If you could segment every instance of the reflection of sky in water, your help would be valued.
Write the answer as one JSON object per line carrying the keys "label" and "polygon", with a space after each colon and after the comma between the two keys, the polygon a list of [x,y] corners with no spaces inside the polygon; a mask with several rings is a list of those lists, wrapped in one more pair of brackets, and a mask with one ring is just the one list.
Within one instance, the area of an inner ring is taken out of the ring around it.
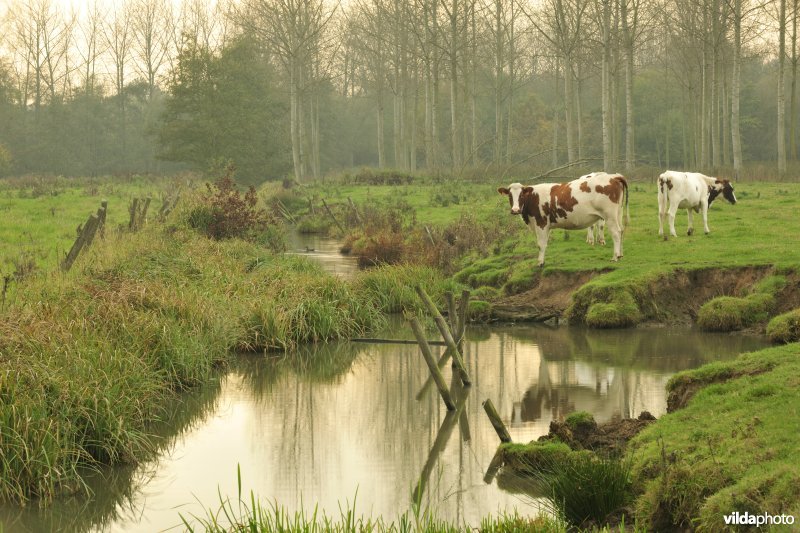
{"label": "reflection of sky in water", "polygon": [[[615,416],[635,416],[645,409],[658,416],[665,411],[664,385],[673,372],[761,347],[761,340],[731,335],[702,335],[686,330],[675,331],[667,329],[594,332],[571,328],[522,327],[471,329],[464,354],[473,385],[463,410],[464,421],[444,424],[451,433],[441,449],[430,455],[446,413],[434,387],[430,387],[418,402],[415,398],[429,373],[415,345],[331,344],[313,356],[326,365],[306,368],[248,357],[223,380],[210,415],[183,434],[156,464],[143,465],[142,471],[153,474],[133,494],[131,505],[117,507],[118,518],[105,531],[152,531],[179,525],[179,514],[203,514],[203,506],[218,506],[218,490],[236,500],[236,464],[241,465],[243,488],[287,507],[292,514],[302,504],[310,514],[316,504],[330,516],[339,517],[339,503],[356,500],[356,513],[393,519],[410,508],[411,493],[427,463],[429,478],[421,501],[443,518],[477,525],[483,516],[516,508],[523,514],[535,513],[532,498],[509,493],[482,479],[499,441],[483,412],[481,401],[491,398],[515,441],[530,441],[546,433],[551,420],[578,409],[592,412],[600,422]],[[12,525],[4,514],[0,516],[10,531],[16,531],[41,511],[25,510],[22,521]],[[395,331],[389,334],[411,337],[408,331]],[[449,364],[444,370],[447,383],[451,381]],[[59,513],[58,504],[46,513]]]}

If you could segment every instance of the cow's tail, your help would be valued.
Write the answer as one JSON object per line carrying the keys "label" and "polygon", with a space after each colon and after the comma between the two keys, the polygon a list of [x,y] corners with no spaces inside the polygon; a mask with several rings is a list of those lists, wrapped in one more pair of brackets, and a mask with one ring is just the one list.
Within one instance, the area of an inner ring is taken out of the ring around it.
{"label": "cow's tail", "polygon": [[625,222],[623,227],[623,231],[630,223],[629,198],[629,190],[627,182],[624,177],[621,177],[621,182],[623,187],[623,191],[625,200],[624,208],[625,212]]}

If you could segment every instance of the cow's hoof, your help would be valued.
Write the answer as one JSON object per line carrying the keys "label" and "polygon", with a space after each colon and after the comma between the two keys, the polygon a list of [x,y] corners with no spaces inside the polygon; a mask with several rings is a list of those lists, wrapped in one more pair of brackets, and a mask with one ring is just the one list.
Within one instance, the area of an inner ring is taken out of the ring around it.
{"label": "cow's hoof", "polygon": [[687,235],[690,236],[693,234],[693,229],[689,229],[688,231],[687,229]]}
{"label": "cow's hoof", "polygon": [[664,234],[663,239],[665,242],[668,241],[668,237],[669,236],[665,235]]}
{"label": "cow's hoof", "polygon": [[606,244],[606,242],[605,241],[601,241],[599,244],[603,246],[607,245]]}

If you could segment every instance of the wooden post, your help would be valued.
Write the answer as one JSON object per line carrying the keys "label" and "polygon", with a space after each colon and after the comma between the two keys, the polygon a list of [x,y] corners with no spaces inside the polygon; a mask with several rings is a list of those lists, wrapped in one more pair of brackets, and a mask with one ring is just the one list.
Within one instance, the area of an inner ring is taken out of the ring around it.
{"label": "wooden post", "polygon": [[449,327],[454,337],[454,340],[459,341],[456,337],[456,333],[458,329],[458,317],[454,297],[452,291],[446,291],[444,294],[448,312],[448,319]]}
{"label": "wooden post", "polygon": [[97,215],[91,214],[70,250],[63,262],[61,266],[63,271],[68,271],[69,270],[83,248],[86,244],[88,236],[91,232],[92,238],[99,222]]}
{"label": "wooden post", "polygon": [[345,229],[343,227],[335,217],[324,199],[322,199],[322,203],[328,214],[338,228],[342,233],[345,233]]}
{"label": "wooden post", "polygon": [[137,216],[138,211],[139,199],[134,197],[131,204],[129,207],[130,218],[129,223],[129,230],[133,232],[136,230]]}
{"label": "wooden post", "polygon": [[152,199],[151,197],[144,198],[143,204],[140,204],[141,208],[136,225],[136,230],[141,229],[144,225],[146,219],[146,215],[150,204]]}
{"label": "wooden post", "polygon": [[422,301],[433,317],[435,322],[452,354],[455,364],[462,382],[466,386],[472,385],[470,380],[459,351],[454,339],[444,319],[433,302],[421,286],[417,285],[416,290]]}
{"label": "wooden post", "polygon": [[354,203],[350,197],[348,197],[348,201],[351,208],[359,225],[363,225],[363,222],[361,217]]}
{"label": "wooden post", "polygon": [[429,240],[430,240],[431,244],[435,246],[436,244],[435,240],[430,229],[426,224],[424,227],[428,236]]}
{"label": "wooden post", "polygon": [[104,198],[101,202],[101,206],[97,214],[100,219],[98,228],[100,232],[100,237],[104,238],[107,213],[108,200]]}
{"label": "wooden post", "polygon": [[456,342],[460,344],[463,340],[465,334],[468,308],[470,297],[470,291],[466,289],[462,291],[461,299],[459,303],[459,307],[457,312],[458,318],[458,325],[455,334]]}
{"label": "wooden post", "polygon": [[482,404],[487,415],[502,443],[513,442],[506,428],[498,414],[490,399],[486,399]]}
{"label": "wooden post", "polygon": [[432,354],[421,325],[416,317],[412,317],[410,320],[411,327],[417,339],[423,356],[433,377],[445,405],[449,411],[455,410],[455,405],[451,397],[443,377],[433,358]]}
{"label": "wooden post", "polygon": [[[432,376],[429,376],[415,397],[417,401],[421,400],[433,382]],[[448,347],[439,359],[436,364],[438,369],[442,369],[450,357],[450,351]]]}

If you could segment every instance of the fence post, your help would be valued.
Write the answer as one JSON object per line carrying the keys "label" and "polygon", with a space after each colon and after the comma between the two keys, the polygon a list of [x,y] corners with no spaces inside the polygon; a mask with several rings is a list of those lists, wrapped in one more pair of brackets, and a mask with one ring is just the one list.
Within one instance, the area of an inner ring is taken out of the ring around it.
{"label": "fence post", "polygon": [[422,354],[434,380],[444,403],[448,411],[454,411],[455,405],[451,397],[443,377],[433,358],[432,354],[421,325],[416,317],[412,317],[409,322],[416,337],[420,347]]}
{"label": "fence post", "polygon": [[506,443],[513,442],[507,430],[490,399],[486,399],[483,403],[484,409],[502,443]]}
{"label": "fence post", "polygon": [[421,286],[417,285],[415,288],[423,303],[432,315],[437,326],[451,352],[462,383],[466,386],[472,385],[465,367],[460,353],[446,322],[431,299]]}

